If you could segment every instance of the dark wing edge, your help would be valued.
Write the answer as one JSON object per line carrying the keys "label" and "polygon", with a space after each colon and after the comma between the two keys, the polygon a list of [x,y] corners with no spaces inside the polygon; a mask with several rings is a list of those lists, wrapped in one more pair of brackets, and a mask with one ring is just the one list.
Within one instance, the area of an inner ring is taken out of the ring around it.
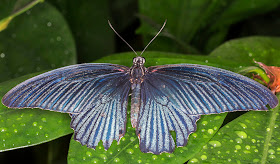
{"label": "dark wing edge", "polygon": [[12,108],[38,108],[56,111],[66,113],[79,113],[83,109],[91,108],[90,104],[94,103],[94,99],[99,99],[102,92],[106,91],[110,87],[115,85],[109,82],[113,79],[123,78],[127,76],[128,67],[113,64],[99,63],[92,63],[87,64],[80,64],[64,67],[47,72],[27,80],[17,85],[4,95],[1,102],[6,106]]}
{"label": "dark wing edge", "polygon": [[[92,107],[78,114],[72,114],[71,127],[75,132],[74,135],[74,139],[79,142],[83,145],[87,145],[87,147],[95,149],[101,139],[103,141],[103,145],[106,151],[111,145],[114,139],[119,142],[124,135],[126,127],[127,101],[130,88],[129,76],[127,76],[110,81],[116,86],[109,89],[108,92],[108,96],[103,97],[100,101],[96,102]],[[107,94],[106,92],[102,94]]]}

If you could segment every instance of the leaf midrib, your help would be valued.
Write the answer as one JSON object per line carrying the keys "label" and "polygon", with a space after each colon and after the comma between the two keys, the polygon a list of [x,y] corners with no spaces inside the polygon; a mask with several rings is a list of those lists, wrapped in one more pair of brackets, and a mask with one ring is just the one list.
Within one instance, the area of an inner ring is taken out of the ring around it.
{"label": "leaf midrib", "polygon": [[[274,109],[271,114],[272,114],[271,118],[269,122],[268,128],[270,128],[270,129],[267,133],[265,140],[264,147],[262,155],[261,164],[265,164],[267,160],[268,153],[269,147],[269,143],[271,140],[275,124],[276,118],[277,118],[277,114],[279,110],[279,105],[275,108]],[[277,97],[279,101],[280,98],[280,94]]]}

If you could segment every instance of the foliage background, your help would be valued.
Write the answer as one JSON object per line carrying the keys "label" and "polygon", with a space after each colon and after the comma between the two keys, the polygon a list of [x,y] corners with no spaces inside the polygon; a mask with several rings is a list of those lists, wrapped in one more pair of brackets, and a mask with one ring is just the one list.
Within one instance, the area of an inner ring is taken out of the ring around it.
{"label": "foliage background", "polygon": [[[0,0],[0,78],[0,96],[2,97],[7,91],[20,82],[41,72],[67,65],[78,63],[93,62],[106,62],[131,66],[131,61],[134,55],[128,47],[118,38],[114,34],[107,24],[109,19],[115,28],[131,46],[140,51],[154,35],[166,18],[167,24],[163,32],[150,46],[144,56],[147,61],[147,66],[162,64],[183,63],[191,63],[204,64],[228,69],[233,71],[248,70],[263,73],[260,69],[254,67],[253,59],[260,61],[268,65],[280,66],[280,0],[227,0],[223,1],[207,0],[164,0],[160,2],[145,0],[125,0],[121,1],[113,0],[94,1],[40,0]],[[173,154],[164,153],[158,156],[150,154],[144,154],[137,148],[138,142],[133,129],[129,128],[124,140],[118,146],[115,141],[109,151],[105,152],[102,147],[95,151],[81,146],[71,139],[72,131],[69,127],[69,115],[35,109],[13,110],[0,105],[0,163],[24,162],[33,163],[66,163],[68,157],[68,163],[116,162],[121,163],[183,163],[189,160],[193,163],[231,162],[236,163],[279,163],[280,155],[279,134],[279,108],[266,112],[239,112],[227,114],[204,116],[198,122],[198,131],[190,136],[188,146],[181,148],[177,148]]]}

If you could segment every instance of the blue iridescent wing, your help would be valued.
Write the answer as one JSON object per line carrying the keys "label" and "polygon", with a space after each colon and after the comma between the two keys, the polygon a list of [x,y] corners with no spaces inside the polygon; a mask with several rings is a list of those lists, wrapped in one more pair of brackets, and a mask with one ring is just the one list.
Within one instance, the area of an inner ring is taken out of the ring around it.
{"label": "blue iridescent wing", "polygon": [[140,112],[136,132],[140,139],[140,147],[143,152],[151,152],[157,154],[164,152],[173,152],[175,145],[169,131],[176,131],[176,142],[177,146],[182,146],[186,145],[189,134],[196,130],[196,122],[200,117],[200,115],[211,114],[234,111],[251,110],[267,110],[266,104],[273,108],[279,103],[276,96],[268,89],[260,84],[246,77],[232,72],[217,68],[206,66],[181,64],[183,65],[168,65],[152,67],[148,68],[144,78],[144,81],[141,85],[141,99]]}
{"label": "blue iridescent wing", "polygon": [[[23,82],[12,89],[2,98],[2,103],[7,106],[13,108],[38,108],[56,111],[66,113],[78,113],[81,111],[92,107],[92,105],[101,99],[105,99],[110,95],[106,91],[116,87],[114,82],[128,76],[127,71],[129,68],[124,66],[109,64],[81,64],[77,65],[73,65],[53,70],[34,77]],[[130,85],[127,86],[129,89]]]}
{"label": "blue iridescent wing", "polygon": [[6,106],[14,108],[33,108],[37,107],[38,108],[61,112],[70,113],[72,118],[71,125],[75,132],[75,139],[93,149],[101,139],[104,145],[105,149],[109,148],[113,140],[113,139],[118,140],[125,134],[126,118],[127,100],[130,87],[128,67],[110,64],[81,64],[61,68],[39,75],[23,82],[12,89],[3,97],[2,102]]}

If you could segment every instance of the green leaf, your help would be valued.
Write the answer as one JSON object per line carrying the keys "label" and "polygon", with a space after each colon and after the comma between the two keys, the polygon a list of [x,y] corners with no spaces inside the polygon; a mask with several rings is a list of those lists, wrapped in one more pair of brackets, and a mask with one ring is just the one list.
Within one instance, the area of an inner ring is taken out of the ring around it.
{"label": "green leaf", "polygon": [[[219,130],[217,134],[213,137],[209,143],[205,145],[203,149],[190,160],[190,162],[195,163],[205,163],[205,161],[209,163],[223,163],[227,162],[236,163],[259,163],[263,164],[268,163],[280,163],[279,155],[280,153],[280,141],[279,134],[280,116],[279,118],[280,110],[279,104],[276,108],[267,112],[251,111],[239,117],[233,121],[229,123]],[[220,142],[222,146],[218,147],[210,144],[216,142]],[[278,99],[280,99],[280,95],[278,95]]]}
{"label": "green leaf", "polygon": [[233,40],[225,43],[213,51],[209,56],[216,57],[219,59],[225,59],[229,60],[245,65],[255,65],[253,60],[259,61],[266,64],[267,65],[276,65],[274,66],[280,65],[280,60],[279,56],[280,52],[280,38],[278,37],[261,37],[257,36],[259,37],[249,37]]}
{"label": "green leaf", "polygon": [[216,47],[224,41],[230,26],[230,25],[254,15],[261,14],[276,8],[280,3],[278,0],[261,0],[255,1],[233,0],[220,1],[206,0],[198,0],[194,1],[188,0],[178,0],[174,2],[173,0],[165,0],[158,3],[157,1],[141,0],[139,3],[139,9],[141,14],[142,22],[139,32],[145,35],[144,39],[147,43],[152,36],[156,33],[166,18],[167,20],[167,24],[162,34],[166,38],[156,39],[161,41],[161,45],[151,45],[148,49],[160,49],[166,51],[190,53],[193,53],[195,49],[203,50],[208,52]]}
{"label": "green leaf", "polygon": [[0,33],[0,71],[1,81],[3,81],[30,73],[36,72],[42,70],[54,68],[76,63],[76,53],[74,41],[70,30],[69,29],[67,24],[61,14],[53,7],[47,3],[43,3],[16,17],[10,24],[8,28]]}
{"label": "green leaf", "polygon": [[[0,152],[9,150],[14,149],[31,146],[50,141],[65,135],[72,133],[73,131],[70,127],[70,118],[68,114],[64,114],[56,112],[46,111],[39,109],[10,109],[6,107],[1,103],[0,106]],[[25,76],[5,82],[0,83],[0,99],[2,99],[3,95],[13,87],[23,81],[39,73]]]}

